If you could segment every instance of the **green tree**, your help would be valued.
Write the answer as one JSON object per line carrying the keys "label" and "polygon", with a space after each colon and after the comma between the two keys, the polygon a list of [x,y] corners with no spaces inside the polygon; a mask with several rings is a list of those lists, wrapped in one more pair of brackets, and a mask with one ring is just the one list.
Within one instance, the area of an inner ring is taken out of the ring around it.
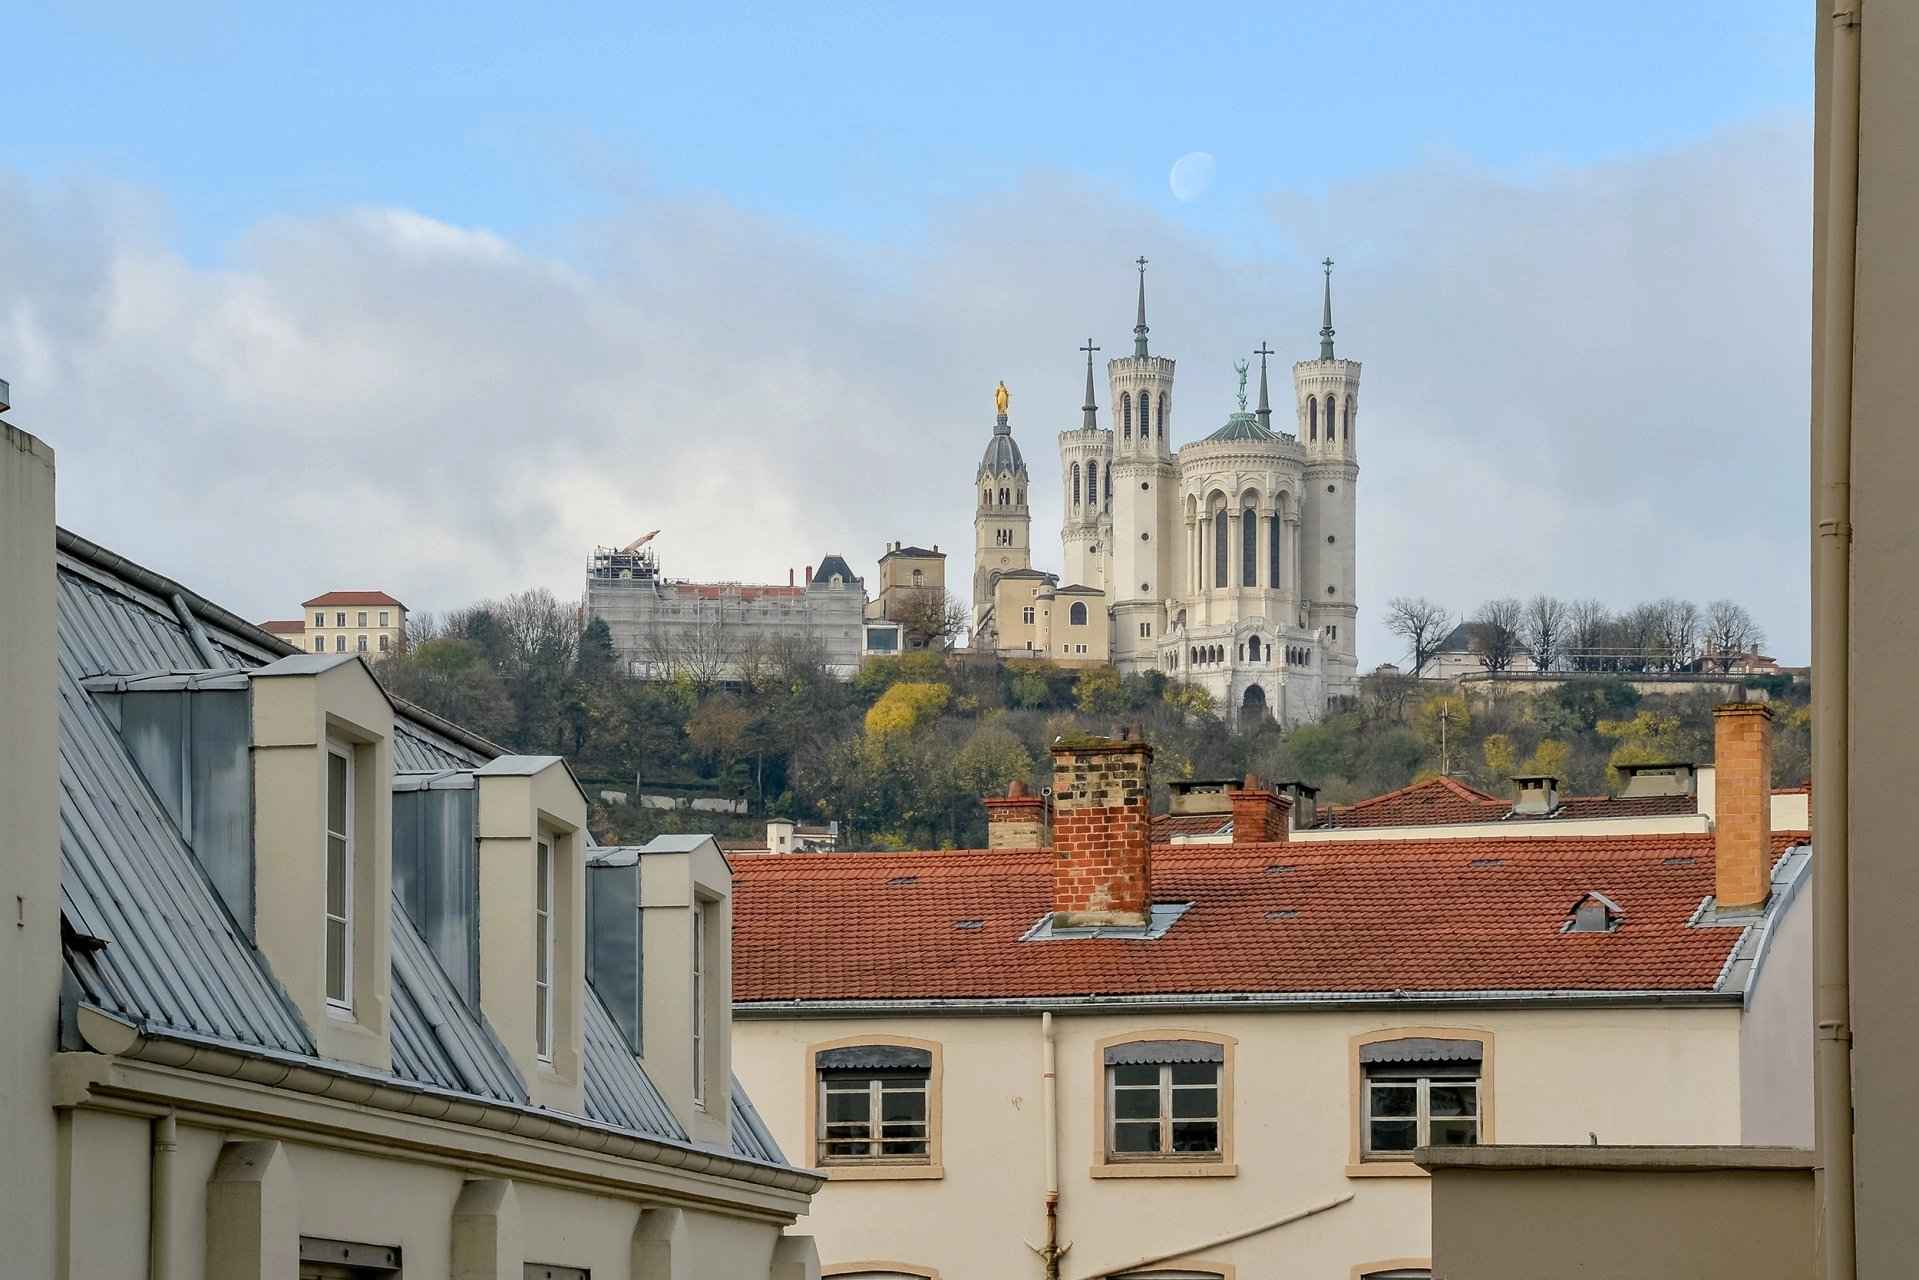
{"label": "green tree", "polygon": [[1109,716],[1122,714],[1131,708],[1125,685],[1118,672],[1104,665],[1085,668],[1076,679],[1074,687],[1076,705],[1083,714],[1098,716]]}
{"label": "green tree", "polygon": [[411,644],[404,654],[395,654],[377,666],[376,673],[389,692],[492,740],[504,742],[514,730],[513,706],[503,683],[479,647],[464,638],[442,637]]}

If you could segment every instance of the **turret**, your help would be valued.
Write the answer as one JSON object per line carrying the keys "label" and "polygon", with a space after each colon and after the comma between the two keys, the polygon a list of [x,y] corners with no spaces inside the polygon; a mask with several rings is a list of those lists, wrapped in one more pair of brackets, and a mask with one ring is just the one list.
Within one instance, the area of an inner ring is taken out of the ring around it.
{"label": "turret", "polygon": [[1109,477],[1113,491],[1109,600],[1112,604],[1114,661],[1124,671],[1139,671],[1157,665],[1157,647],[1165,632],[1165,602],[1177,589],[1175,579],[1178,488],[1171,433],[1175,360],[1149,353],[1144,281],[1145,257],[1137,258],[1138,278],[1134,354],[1109,361],[1112,461]]}
{"label": "turret", "polygon": [[1078,429],[1061,432],[1058,437],[1062,488],[1062,544],[1066,583],[1106,588],[1105,562],[1111,545],[1111,480],[1112,434],[1099,426],[1092,357],[1099,349],[1090,338],[1080,350],[1086,354],[1086,373],[1082,421]]}
{"label": "turret", "polygon": [[1349,692],[1357,676],[1356,629],[1357,599],[1355,529],[1360,362],[1336,357],[1330,288],[1331,258],[1325,260],[1318,358],[1294,364],[1298,440],[1306,452],[1307,466],[1301,503],[1302,525],[1301,605],[1308,625],[1321,631],[1330,693]]}
{"label": "turret", "polygon": [[995,391],[996,421],[976,474],[976,550],[973,589],[973,615],[976,637],[989,627],[994,575],[1002,571],[1030,566],[1030,510],[1028,500],[1029,471],[1011,432],[1008,413],[1010,397],[1003,381]]}

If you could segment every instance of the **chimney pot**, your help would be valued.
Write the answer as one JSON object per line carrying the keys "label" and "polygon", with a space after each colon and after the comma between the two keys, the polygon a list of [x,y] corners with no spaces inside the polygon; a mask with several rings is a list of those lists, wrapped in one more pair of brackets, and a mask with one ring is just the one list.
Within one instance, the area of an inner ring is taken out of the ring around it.
{"label": "chimney pot", "polygon": [[1515,775],[1512,779],[1515,790],[1513,808],[1515,814],[1538,816],[1553,813],[1559,807],[1558,778],[1550,775]]}
{"label": "chimney pot", "polygon": [[1718,706],[1714,712],[1716,789],[1716,810],[1714,826],[1715,897],[1718,910],[1757,909],[1769,898],[1771,866],[1771,710],[1765,703],[1734,703]]}

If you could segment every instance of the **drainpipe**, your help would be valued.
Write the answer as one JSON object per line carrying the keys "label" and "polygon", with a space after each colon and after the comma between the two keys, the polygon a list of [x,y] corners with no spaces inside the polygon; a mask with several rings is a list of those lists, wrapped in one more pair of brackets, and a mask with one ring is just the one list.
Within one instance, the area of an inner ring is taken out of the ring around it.
{"label": "drainpipe", "polygon": [[1850,489],[1858,180],[1860,0],[1835,0],[1832,17],[1824,261],[1823,378],[1816,460],[1814,759],[1815,830],[1815,1060],[1817,1147],[1821,1170],[1821,1274],[1824,1280],[1853,1280],[1856,1270],[1849,966],[1849,795]]}
{"label": "drainpipe", "polygon": [[1056,1044],[1052,1012],[1046,1010],[1040,1014],[1043,1052],[1042,1109],[1045,1144],[1045,1196],[1046,1242],[1041,1252],[1044,1280],[1060,1280],[1060,1259],[1066,1250],[1059,1245],[1059,1182],[1057,1102]]}
{"label": "drainpipe", "polygon": [[151,1125],[151,1143],[149,1197],[149,1255],[148,1280],[170,1280],[173,1274],[172,1261],[173,1174],[174,1156],[178,1149],[176,1121],[172,1112],[155,1118]]}

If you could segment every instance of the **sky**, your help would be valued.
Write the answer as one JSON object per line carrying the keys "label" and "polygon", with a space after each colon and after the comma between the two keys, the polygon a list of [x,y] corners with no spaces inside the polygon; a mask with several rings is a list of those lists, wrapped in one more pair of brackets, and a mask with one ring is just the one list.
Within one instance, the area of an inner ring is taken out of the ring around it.
{"label": "sky", "polygon": [[865,574],[894,539],[949,549],[949,586],[970,583],[972,480],[1002,378],[1033,481],[1036,564],[1060,568],[1057,431],[1078,425],[1084,340],[1128,350],[1135,256],[1146,255],[1154,352],[1176,357],[1175,441],[1201,438],[1233,409],[1233,362],[1266,340],[1288,361],[1317,353],[1319,258],[1332,256],[1340,355],[1363,361],[1357,500],[1361,667],[1402,657],[1380,620],[1391,596],[1431,595],[1465,614],[1493,595],[1737,598],[1754,610],[1781,661],[1806,660],[1812,10],[1803,3],[1545,5],[1334,3],[1305,5],[454,6],[43,6],[8,17],[8,140],[0,155],[0,368],[13,387],[11,419],[58,450],[60,521],[254,618],[285,617],[321,589],[376,586],[434,612],[531,585],[577,598],[588,549],[654,529],[670,575],[769,582],[835,551]]}

